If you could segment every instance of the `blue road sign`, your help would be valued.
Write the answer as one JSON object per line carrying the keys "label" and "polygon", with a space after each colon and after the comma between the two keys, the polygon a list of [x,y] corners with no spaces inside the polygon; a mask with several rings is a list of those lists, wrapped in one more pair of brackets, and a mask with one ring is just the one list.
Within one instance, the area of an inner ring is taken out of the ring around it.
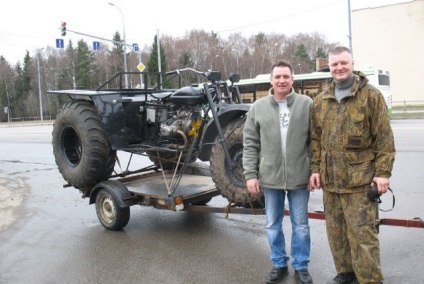
{"label": "blue road sign", "polygon": [[56,48],[64,48],[64,40],[62,39],[56,39]]}
{"label": "blue road sign", "polygon": [[133,50],[134,52],[138,52],[139,51],[139,47],[137,43],[133,43]]}
{"label": "blue road sign", "polygon": [[93,50],[100,50],[100,42],[94,41],[93,42]]}

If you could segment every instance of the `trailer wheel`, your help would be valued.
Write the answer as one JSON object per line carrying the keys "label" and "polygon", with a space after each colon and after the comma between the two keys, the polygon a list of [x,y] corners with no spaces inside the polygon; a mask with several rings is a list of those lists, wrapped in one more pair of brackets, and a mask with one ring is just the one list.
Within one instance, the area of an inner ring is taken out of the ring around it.
{"label": "trailer wheel", "polygon": [[130,207],[120,207],[116,196],[112,194],[108,188],[104,188],[99,190],[97,194],[95,203],[97,215],[101,223],[105,228],[109,230],[116,231],[120,230],[125,227],[128,223],[130,218]]}
{"label": "trailer wheel", "polygon": [[101,121],[101,118],[95,108],[89,101],[83,100],[74,100],[65,103],[59,112],[53,126],[52,138],[53,152],[57,166],[64,179],[73,186],[82,190],[87,190],[96,184],[109,178],[113,172],[116,160],[116,151],[112,150],[108,141],[108,137]]}
{"label": "trailer wheel", "polygon": [[243,131],[246,119],[246,117],[243,117],[232,122],[223,130],[225,139],[231,160],[235,166],[229,165],[226,159],[224,150],[218,136],[212,147],[210,161],[212,178],[223,197],[227,198],[229,202],[233,203],[237,206],[250,207],[251,203],[255,208],[259,207],[263,207],[262,199],[263,199],[262,195],[252,195],[248,193],[244,182],[242,166],[243,146]]}

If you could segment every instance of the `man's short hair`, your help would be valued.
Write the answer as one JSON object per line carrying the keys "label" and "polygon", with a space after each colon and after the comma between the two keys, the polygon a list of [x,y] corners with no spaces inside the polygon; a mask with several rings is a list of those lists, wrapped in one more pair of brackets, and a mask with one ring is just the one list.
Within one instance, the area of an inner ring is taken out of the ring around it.
{"label": "man's short hair", "polygon": [[272,65],[271,70],[271,76],[275,67],[288,67],[290,69],[290,73],[293,74],[293,69],[292,65],[289,61],[285,60],[278,60]]}
{"label": "man's short hair", "polygon": [[350,49],[344,46],[337,46],[335,47],[331,49],[330,49],[328,54],[329,56],[332,55],[338,55],[344,52],[348,52],[350,55],[351,53]]}

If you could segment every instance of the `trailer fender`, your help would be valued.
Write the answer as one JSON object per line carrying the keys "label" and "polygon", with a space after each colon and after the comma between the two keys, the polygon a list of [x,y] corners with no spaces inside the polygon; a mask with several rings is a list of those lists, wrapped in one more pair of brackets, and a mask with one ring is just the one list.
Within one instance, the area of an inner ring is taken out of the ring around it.
{"label": "trailer fender", "polygon": [[[230,104],[226,105],[225,109],[217,113],[219,122],[222,130],[231,122],[245,115],[248,111],[250,107],[250,104]],[[203,137],[201,143],[201,149],[198,158],[202,161],[209,161],[210,156],[211,152],[212,146],[218,134],[218,132],[215,121],[211,119],[205,127]]]}
{"label": "trailer fender", "polygon": [[136,204],[133,200],[129,199],[132,196],[129,190],[120,182],[116,180],[106,180],[108,181],[101,182],[96,185],[92,190],[90,194],[90,197],[89,204],[92,204],[96,202],[96,197],[100,189],[107,189],[116,199],[118,203],[121,208],[128,207],[133,205]]}

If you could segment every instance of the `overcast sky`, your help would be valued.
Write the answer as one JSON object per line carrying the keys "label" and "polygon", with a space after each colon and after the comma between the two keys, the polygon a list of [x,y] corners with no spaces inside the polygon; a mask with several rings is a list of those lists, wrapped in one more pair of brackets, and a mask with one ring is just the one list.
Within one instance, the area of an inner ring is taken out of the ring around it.
{"label": "overcast sky", "polygon": [[[18,0],[10,0],[3,4],[0,20],[0,54],[13,65],[18,61],[22,62],[27,49],[33,57],[39,49],[49,46],[56,47],[56,39],[64,39],[66,44],[72,38],[75,47],[78,40],[83,39],[91,46],[93,41],[102,41],[70,32],[64,38],[60,34],[60,26],[63,21],[67,22],[67,29],[102,38],[112,39],[114,33],[118,31],[123,35],[123,21],[120,10],[123,14],[127,44],[138,43],[140,47],[151,44],[157,32],[175,37],[183,37],[187,31],[195,29],[218,33],[223,39],[231,33],[240,32],[245,36],[255,35],[259,32],[292,35],[300,32],[305,33],[318,32],[326,36],[328,41],[349,45],[348,34],[348,0],[273,0],[253,1],[221,0],[205,1],[185,0],[138,1],[124,0]],[[380,4],[402,2],[402,0],[351,0],[351,9],[354,10]],[[114,3],[119,9],[107,3]]]}

